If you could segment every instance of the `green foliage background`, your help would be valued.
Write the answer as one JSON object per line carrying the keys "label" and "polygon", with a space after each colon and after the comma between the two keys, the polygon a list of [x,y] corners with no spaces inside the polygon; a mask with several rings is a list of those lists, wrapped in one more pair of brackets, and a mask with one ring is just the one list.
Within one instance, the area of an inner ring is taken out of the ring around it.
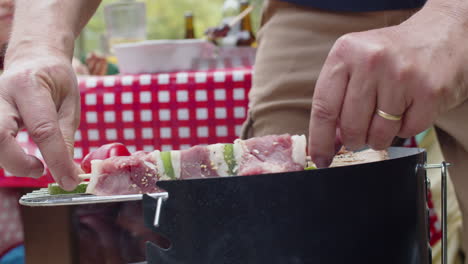
{"label": "green foliage background", "polygon": [[[221,21],[223,0],[138,0],[146,3],[147,17],[147,39],[175,39],[182,38],[184,34],[184,13],[189,10],[194,12],[194,16],[195,32],[197,37],[201,37],[206,28],[217,25]],[[90,51],[101,50],[100,41],[100,35],[105,32],[105,27],[103,11],[104,6],[118,0],[103,0],[99,8],[88,24],[77,42],[76,55],[82,56]],[[258,28],[260,17],[260,11],[263,0],[249,0],[255,7],[252,17],[254,29]]]}

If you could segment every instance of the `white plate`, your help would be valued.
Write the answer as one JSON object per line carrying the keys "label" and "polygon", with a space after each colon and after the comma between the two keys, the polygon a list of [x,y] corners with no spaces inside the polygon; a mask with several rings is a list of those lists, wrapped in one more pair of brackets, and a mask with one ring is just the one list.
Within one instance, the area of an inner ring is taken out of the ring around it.
{"label": "white plate", "polygon": [[114,47],[115,52],[118,61],[119,71],[124,74],[154,73],[192,70],[194,64],[194,60],[201,58],[210,58],[214,57],[215,46],[206,40],[192,39],[183,40],[152,40],[135,43],[119,44]]}

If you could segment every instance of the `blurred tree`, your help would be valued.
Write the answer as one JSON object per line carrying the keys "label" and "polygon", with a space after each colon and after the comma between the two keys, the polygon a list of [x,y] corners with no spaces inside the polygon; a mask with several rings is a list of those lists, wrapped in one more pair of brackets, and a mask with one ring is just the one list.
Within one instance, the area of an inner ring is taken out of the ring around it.
{"label": "blurred tree", "polygon": [[[217,25],[221,19],[221,11],[224,0],[139,0],[146,3],[147,15],[147,39],[176,39],[183,38],[184,34],[184,13],[189,10],[194,13],[194,20],[196,37],[201,38],[206,28]],[[77,43],[76,55],[83,56],[90,51],[101,50],[101,37],[105,32],[105,26],[103,10],[104,5],[119,1],[117,0],[103,0],[97,11],[83,31]],[[255,31],[258,27],[260,18],[260,11],[263,0],[250,0],[255,7],[252,17]]]}

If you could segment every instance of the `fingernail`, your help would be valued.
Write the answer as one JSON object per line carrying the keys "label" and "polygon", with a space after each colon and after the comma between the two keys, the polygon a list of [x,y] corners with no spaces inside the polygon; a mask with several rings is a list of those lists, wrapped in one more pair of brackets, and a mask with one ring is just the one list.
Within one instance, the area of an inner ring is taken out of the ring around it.
{"label": "fingernail", "polygon": [[29,173],[27,177],[34,178],[36,179],[42,177],[42,176],[44,173],[44,168],[39,168],[35,169],[32,169]]}
{"label": "fingernail", "polygon": [[320,157],[315,160],[315,163],[318,168],[324,168],[328,167],[331,164],[332,160],[330,159]]}
{"label": "fingernail", "polygon": [[77,187],[77,182],[74,178],[70,177],[65,177],[61,179],[61,184],[64,189],[70,191]]}

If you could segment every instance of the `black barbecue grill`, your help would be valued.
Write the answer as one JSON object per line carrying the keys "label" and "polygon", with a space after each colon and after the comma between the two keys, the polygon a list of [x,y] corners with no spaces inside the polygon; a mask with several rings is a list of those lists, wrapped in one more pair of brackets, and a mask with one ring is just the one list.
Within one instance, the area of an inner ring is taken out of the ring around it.
{"label": "black barbecue grill", "polygon": [[303,263],[318,264],[368,263],[391,264],[431,264],[427,199],[428,181],[426,175],[426,169],[442,168],[442,251],[443,264],[446,264],[446,169],[449,164],[427,165],[425,150],[413,148],[389,148],[389,160],[349,166],[296,172],[259,175],[171,181],[160,181],[156,184],[167,192],[149,195],[111,196],[103,197],[88,195],[54,196],[37,193],[21,197],[20,204],[32,206],[48,206],[118,202],[143,199],[143,213],[146,226],[169,241],[169,245],[158,245],[147,241],[146,255],[148,264],[264,264],[299,264]]}
{"label": "black barbecue grill", "polygon": [[[429,245],[429,231],[427,201],[427,168],[442,168],[445,195],[445,177],[446,164],[425,166],[426,154],[422,149],[392,148],[389,152],[390,160],[364,164],[317,170],[264,175],[231,177],[222,179],[201,179],[181,181],[162,181],[157,184],[168,193],[168,198],[153,198],[146,195],[143,200],[145,224],[170,240],[171,246],[167,249],[161,248],[151,242],[147,243],[147,264],[174,264],[178,263],[205,264],[211,263],[238,264],[242,263],[295,264],[305,263],[316,264],[368,263],[393,264],[431,264],[431,249]],[[447,225],[445,212],[442,217],[443,226]],[[444,243],[446,232],[444,227]],[[444,244],[444,259],[446,253]]]}

